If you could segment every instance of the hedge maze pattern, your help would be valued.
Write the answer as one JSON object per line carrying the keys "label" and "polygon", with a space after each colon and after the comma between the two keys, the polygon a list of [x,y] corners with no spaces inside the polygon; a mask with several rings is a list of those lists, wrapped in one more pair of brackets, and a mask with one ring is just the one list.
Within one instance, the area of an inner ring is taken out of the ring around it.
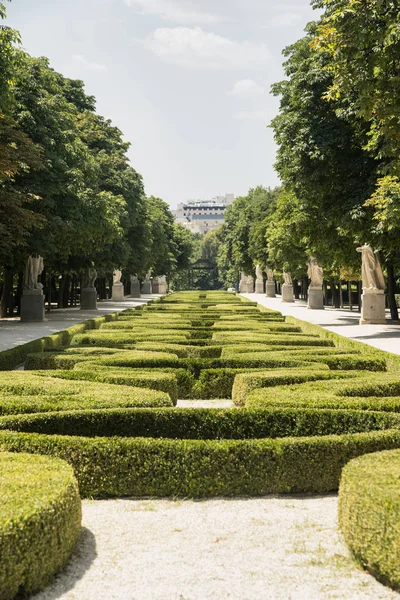
{"label": "hedge maze pattern", "polygon": [[[3,452],[39,454],[66,461],[72,467],[82,497],[157,496],[207,497],[309,492],[320,493],[338,490],[343,465],[362,455],[400,448],[400,358],[352,341],[268,309],[235,295],[222,292],[186,292],[169,295],[144,307],[98,319],[0,355],[0,447]],[[233,399],[234,409],[176,408],[177,399]],[[363,563],[379,576],[379,567],[368,558]],[[9,371],[22,359],[25,363],[25,371]],[[350,537],[358,538],[357,528],[344,525],[351,533]],[[362,551],[354,544],[356,556],[362,557]],[[386,569],[382,578],[391,581]],[[358,477],[346,470],[349,479]],[[0,536],[5,519],[0,520]],[[12,598],[15,591],[3,597]]]}

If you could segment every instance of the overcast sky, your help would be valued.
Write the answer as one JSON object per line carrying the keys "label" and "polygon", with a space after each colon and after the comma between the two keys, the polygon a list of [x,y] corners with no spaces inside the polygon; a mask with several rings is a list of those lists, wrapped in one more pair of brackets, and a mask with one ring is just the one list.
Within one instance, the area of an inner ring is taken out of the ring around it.
{"label": "overcast sky", "polygon": [[302,36],[305,24],[316,17],[307,0],[289,0],[280,4],[266,0],[13,0],[8,6],[8,24],[21,31],[24,48],[32,55],[49,57],[52,67],[66,76],[84,80],[87,93],[96,96],[98,113],[112,119],[132,145],[129,153],[132,165],[143,175],[147,194],[162,197],[174,208],[176,203],[195,198],[207,199],[226,192],[242,195],[256,185],[274,186],[279,182],[273,168],[275,150],[272,132],[267,126],[278,110],[278,100],[269,94],[270,84],[283,78],[281,50]]}

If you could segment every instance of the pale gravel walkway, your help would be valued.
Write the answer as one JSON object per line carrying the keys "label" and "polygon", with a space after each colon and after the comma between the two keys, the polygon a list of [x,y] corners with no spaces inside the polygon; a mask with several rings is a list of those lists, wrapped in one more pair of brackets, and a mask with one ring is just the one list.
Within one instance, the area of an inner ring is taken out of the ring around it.
{"label": "pale gravel walkway", "polygon": [[378,583],[375,579],[354,565],[336,527],[337,496],[317,497],[269,497],[261,499],[209,500],[205,501],[135,500],[84,501],[83,508],[85,530],[77,550],[66,569],[46,591],[34,596],[34,600],[304,600],[342,599],[347,600],[398,600],[399,595]]}

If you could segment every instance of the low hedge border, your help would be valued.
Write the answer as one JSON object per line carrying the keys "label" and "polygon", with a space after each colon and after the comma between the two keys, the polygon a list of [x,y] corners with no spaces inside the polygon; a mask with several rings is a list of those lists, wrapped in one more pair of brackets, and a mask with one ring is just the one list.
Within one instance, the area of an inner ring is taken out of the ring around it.
{"label": "low hedge border", "polygon": [[[73,466],[82,497],[143,496],[206,497],[248,495],[258,496],[273,493],[327,492],[337,490],[342,467],[351,459],[362,454],[400,447],[400,416],[358,411],[253,411],[234,409],[230,411],[199,409],[164,409],[158,412],[139,410],[90,411],[8,418],[0,418],[0,449],[5,451],[40,453],[64,458]],[[186,439],[173,439],[166,437],[121,437],[124,433],[132,435],[133,431],[147,435],[186,435]],[[246,439],[203,439],[211,436],[220,437],[224,433]],[[249,439],[261,433],[283,437]],[[16,429],[42,430],[49,433],[17,432]],[[97,437],[70,436],[81,431]],[[192,436],[200,439],[187,439],[188,429]],[[293,437],[307,433],[313,437]],[[98,437],[101,433],[114,437]]]}
{"label": "low hedge border", "polygon": [[[127,386],[132,386],[136,388],[145,388],[164,392],[168,394],[175,406],[179,396],[177,378],[175,374],[156,371],[150,371],[129,369],[117,368],[113,370],[108,368],[100,369],[85,369],[83,365],[80,370],[57,370],[49,373],[48,371],[38,371],[34,374],[43,377],[52,377],[65,380],[76,381],[88,381]],[[157,404],[157,406],[168,406],[171,404],[163,400],[162,404]],[[0,380],[0,397],[1,395],[1,378]]]}
{"label": "low hedge border", "polygon": [[343,469],[339,491],[339,523],[350,550],[359,563],[383,583],[400,590],[400,488],[399,484],[400,474],[400,449],[364,455],[352,461]]}
{"label": "low hedge border", "polygon": [[24,362],[26,358],[29,354],[42,352],[46,350],[60,348],[70,344],[73,337],[88,330],[97,329],[104,323],[118,318],[118,313],[113,313],[99,318],[91,319],[80,324],[75,325],[67,329],[45,337],[23,344],[17,346],[11,349],[0,352],[0,371],[5,370],[12,370]]}
{"label": "low hedge border", "polygon": [[11,600],[16,596],[26,595],[43,589],[55,574],[64,567],[81,533],[81,502],[78,490],[78,486],[71,467],[59,459],[35,455],[0,452],[0,486],[2,493],[0,512],[0,600]]}
{"label": "low hedge border", "polygon": [[254,409],[267,408],[321,408],[353,409],[373,411],[400,412],[400,392],[394,395],[400,386],[393,373],[369,373],[355,372],[350,378],[347,373],[343,379],[323,381],[321,376],[318,380],[272,387],[267,377],[258,383],[266,387],[251,390],[252,386],[257,386],[257,375],[247,375],[238,375],[236,388],[234,390],[235,399],[241,406],[244,402],[246,407]]}

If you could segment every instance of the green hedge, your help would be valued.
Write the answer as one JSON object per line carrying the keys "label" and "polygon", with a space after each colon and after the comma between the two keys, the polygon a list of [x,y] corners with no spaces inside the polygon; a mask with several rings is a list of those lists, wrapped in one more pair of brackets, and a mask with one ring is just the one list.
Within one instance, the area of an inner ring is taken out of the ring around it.
{"label": "green hedge", "polygon": [[[15,414],[60,411],[80,410],[84,408],[98,409],[122,407],[169,407],[173,405],[172,399],[167,392],[153,389],[143,389],[144,385],[135,387],[131,385],[117,385],[82,380],[70,381],[60,378],[25,374],[18,371],[10,382],[0,379],[0,414]],[[162,387],[171,389],[175,402],[177,393],[176,385],[166,386],[165,381]]]}
{"label": "green hedge", "polygon": [[352,461],[343,469],[339,492],[339,523],[351,551],[362,566],[384,583],[398,590],[400,589],[400,474],[400,449],[362,456]]}
{"label": "green hedge", "polygon": [[83,323],[75,325],[67,329],[45,337],[23,344],[17,346],[11,349],[0,352],[0,371],[7,370],[12,370],[23,363],[28,355],[32,353],[36,353],[51,349],[61,348],[69,344],[74,336],[89,329],[97,329],[102,324],[117,318],[117,313],[113,313],[99,318],[89,320]]}
{"label": "green hedge", "polygon": [[[269,411],[185,409],[137,410],[92,411],[0,418],[0,428],[9,428],[0,432],[0,449],[18,452],[43,453],[65,458],[74,468],[82,497],[129,496],[209,496],[263,495],[270,493],[326,492],[337,490],[342,467],[351,459],[362,454],[400,447],[400,416],[358,411]],[[18,429],[47,432],[43,433],[22,433]],[[139,433],[142,437],[124,437]],[[157,434],[164,437],[143,437]],[[225,435],[231,439],[221,439]]]}
{"label": "green hedge", "polygon": [[[43,377],[55,377],[61,379],[76,381],[89,381],[127,386],[132,386],[138,388],[146,388],[161,391],[167,393],[175,405],[179,395],[177,379],[175,374],[156,371],[128,369],[119,368],[111,369],[107,367],[94,369],[92,364],[88,367],[84,365],[80,365],[81,369],[69,370],[43,371],[38,371],[34,373]],[[168,406],[171,404],[163,401],[162,405]]]}
{"label": "green hedge", "polygon": [[48,457],[2,452],[0,456],[0,487],[2,491],[0,513],[0,600],[8,600],[43,589],[50,581],[55,573],[63,568],[80,536],[81,528],[81,504],[77,483],[70,466],[63,461]]}
{"label": "green hedge", "polygon": [[[251,375],[238,375],[234,395],[236,402],[250,408],[274,407],[279,408],[287,407],[310,408],[328,408],[353,409],[378,411],[400,412],[400,395],[390,395],[389,390],[395,391],[396,377],[393,373],[383,374],[357,372],[351,373],[344,372],[340,374],[346,378],[328,381],[323,381],[326,377],[318,377],[313,382],[311,376],[306,383],[302,383],[283,385],[271,388],[270,380],[266,378],[257,382],[257,375],[252,379]],[[257,387],[257,384],[266,386],[260,389],[251,389]],[[386,397],[382,394],[385,388],[388,392]],[[373,395],[380,388],[381,394]]]}

